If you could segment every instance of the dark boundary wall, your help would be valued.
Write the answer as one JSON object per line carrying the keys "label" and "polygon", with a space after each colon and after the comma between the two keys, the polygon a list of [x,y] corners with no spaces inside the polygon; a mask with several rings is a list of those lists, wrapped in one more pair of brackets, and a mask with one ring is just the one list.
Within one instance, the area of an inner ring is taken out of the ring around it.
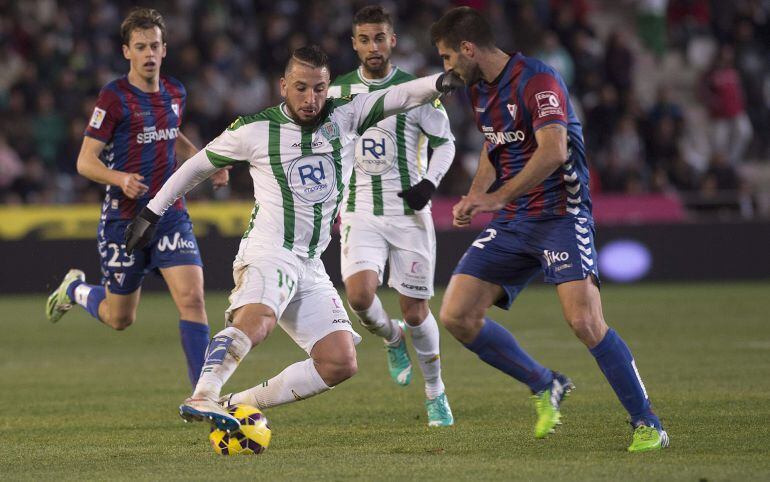
{"label": "dark boundary wall", "polygon": [[[721,223],[717,224],[687,224],[597,227],[598,250],[611,241],[625,239],[638,241],[648,248],[652,256],[652,266],[644,281],[731,280],[770,279],[770,223]],[[78,267],[86,272],[88,281],[95,282],[100,279],[96,240],[26,240],[0,242],[0,293],[46,292],[56,286],[69,268]],[[199,240],[205,266],[206,289],[229,290],[233,286],[231,265],[241,239],[225,238],[212,234]],[[455,230],[438,233],[436,284],[445,286],[455,265],[467,247],[478,234],[476,230]],[[339,238],[335,237],[323,257],[333,282],[341,286],[339,270]],[[144,290],[165,289],[161,277],[149,275],[145,283]]]}

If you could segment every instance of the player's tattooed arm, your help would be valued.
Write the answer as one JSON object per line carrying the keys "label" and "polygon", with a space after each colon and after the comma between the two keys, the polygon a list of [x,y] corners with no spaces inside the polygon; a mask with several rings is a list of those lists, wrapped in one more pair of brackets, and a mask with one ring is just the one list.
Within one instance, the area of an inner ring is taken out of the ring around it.
{"label": "player's tattooed arm", "polygon": [[[175,145],[175,151],[178,159],[183,162],[196,154],[200,150],[181,132],[180,132]],[[210,178],[215,190],[225,186],[229,183],[229,171],[232,166],[225,166],[225,167],[216,171]]]}
{"label": "player's tattooed arm", "polygon": [[566,128],[560,124],[553,123],[543,126],[534,133],[538,146],[532,156],[518,174],[504,184],[495,193],[485,194],[470,194],[464,199],[465,203],[460,213],[472,217],[475,213],[486,212],[493,212],[503,208],[509,202],[519,197],[534,188],[546,179],[568,159],[567,138]]}
{"label": "player's tattooed arm", "polygon": [[144,194],[148,190],[148,186],[142,183],[144,177],[137,173],[131,173],[110,169],[98,158],[105,146],[105,142],[85,135],[77,161],[77,170],[79,174],[93,181],[98,183],[120,187],[127,197],[134,199]]}

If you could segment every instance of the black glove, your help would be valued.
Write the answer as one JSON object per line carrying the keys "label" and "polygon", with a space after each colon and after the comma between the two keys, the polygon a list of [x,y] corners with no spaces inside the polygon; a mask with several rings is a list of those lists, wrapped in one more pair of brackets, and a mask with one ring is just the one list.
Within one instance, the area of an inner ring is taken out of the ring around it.
{"label": "black glove", "polygon": [[455,90],[465,87],[465,84],[461,78],[452,70],[450,70],[441,74],[437,79],[436,84],[436,89],[443,94],[447,94],[451,93]]}
{"label": "black glove", "polygon": [[420,210],[426,205],[437,188],[432,182],[426,179],[422,179],[421,181],[408,189],[404,191],[397,193],[397,196],[403,198],[406,202],[408,206],[414,210]]}
{"label": "black glove", "polygon": [[147,207],[144,207],[137,217],[133,219],[127,227],[125,233],[126,251],[130,256],[135,248],[141,249],[149,243],[154,236],[160,216],[156,214]]}

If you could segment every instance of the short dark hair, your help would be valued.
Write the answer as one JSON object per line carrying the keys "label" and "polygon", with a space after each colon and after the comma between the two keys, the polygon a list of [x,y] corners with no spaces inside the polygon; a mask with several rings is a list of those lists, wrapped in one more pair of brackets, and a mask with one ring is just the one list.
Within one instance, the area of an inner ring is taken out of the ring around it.
{"label": "short dark hair", "polygon": [[166,28],[164,20],[162,16],[157,10],[150,8],[137,7],[132,10],[122,23],[120,29],[122,41],[124,45],[129,45],[131,33],[135,30],[142,29],[150,29],[157,26],[161,32],[161,38],[164,43],[166,42]]}
{"label": "short dark hair", "polygon": [[462,41],[469,41],[480,47],[491,48],[496,44],[491,27],[485,18],[475,9],[468,7],[458,7],[449,11],[430,27],[430,36],[432,44],[435,45],[440,41],[447,47],[457,51]]}
{"label": "short dark hair", "polygon": [[285,73],[288,73],[293,62],[298,62],[310,65],[315,68],[329,68],[329,60],[327,55],[320,46],[313,44],[294,49],[286,65]]}
{"label": "short dark hair", "polygon": [[355,27],[364,24],[386,24],[392,28],[393,28],[393,22],[391,17],[387,11],[382,6],[376,5],[370,5],[362,8],[355,13],[352,24],[353,33],[355,34]]}

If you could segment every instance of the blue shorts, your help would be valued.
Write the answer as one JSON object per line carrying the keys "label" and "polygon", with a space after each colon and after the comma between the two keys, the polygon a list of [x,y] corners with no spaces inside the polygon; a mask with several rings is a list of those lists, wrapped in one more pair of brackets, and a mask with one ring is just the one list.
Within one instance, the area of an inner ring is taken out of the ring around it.
{"label": "blue shorts", "polygon": [[591,274],[599,284],[597,254],[594,244],[594,227],[591,221],[582,222],[571,217],[542,221],[523,221],[512,223],[491,222],[466,251],[452,274],[465,274],[501,286],[505,294],[494,304],[508,310],[516,297],[542,269],[545,282],[555,284],[584,279]]}
{"label": "blue shorts", "polygon": [[151,271],[175,266],[188,265],[202,266],[198,245],[193,233],[192,224],[186,211],[168,213],[161,218],[154,239],[143,249],[134,251],[132,257],[125,254],[125,230],[130,221],[122,220],[103,221],[99,224],[97,240],[101,260],[102,284],[108,288],[111,293],[120,294],[130,294],[140,287],[145,276]]}

